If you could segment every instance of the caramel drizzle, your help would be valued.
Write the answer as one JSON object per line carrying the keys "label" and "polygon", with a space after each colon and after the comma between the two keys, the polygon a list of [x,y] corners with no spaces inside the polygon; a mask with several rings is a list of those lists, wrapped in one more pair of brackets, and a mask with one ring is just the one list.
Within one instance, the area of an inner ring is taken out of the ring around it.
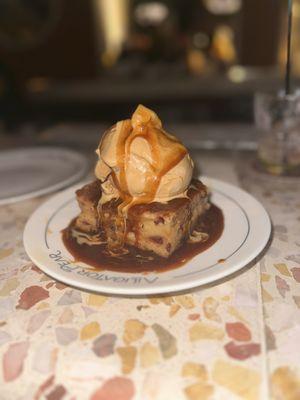
{"label": "caramel drizzle", "polygon": [[[132,128],[131,120],[125,120],[120,123],[120,134],[118,140],[116,153],[117,165],[119,172],[119,181],[114,171],[112,171],[112,178],[114,183],[120,194],[122,202],[118,207],[118,214],[116,222],[117,230],[123,234],[108,243],[114,243],[110,248],[114,252],[118,252],[124,245],[126,234],[126,215],[130,207],[137,204],[141,204],[150,203],[154,199],[163,176],[169,172],[174,167],[185,157],[187,151],[183,145],[174,138],[167,135],[157,128],[151,120],[145,123],[141,122],[136,128]],[[130,149],[133,142],[137,137],[141,137],[145,139],[149,145],[150,149],[152,162],[145,181],[144,194],[138,198],[134,198],[129,191],[126,175],[126,171],[130,155]],[[167,147],[171,145],[172,149],[166,157],[163,157],[160,151],[161,144]]]}
{"label": "caramel drizzle", "polygon": [[[133,129],[129,135],[120,134],[120,139],[118,145],[117,163],[120,173],[120,186],[114,173],[113,178],[115,184],[116,184],[123,200],[123,207],[138,204],[150,203],[155,197],[161,181],[164,176],[184,158],[187,153],[187,151],[181,143],[170,137],[164,138],[159,129],[157,129],[150,121],[147,125],[142,123],[138,128]],[[152,162],[146,177],[144,191],[144,195],[134,199],[129,193],[126,175],[126,170],[130,154],[130,149],[133,142],[137,137],[141,137],[145,139],[149,145],[151,153]],[[159,137],[163,141],[168,142],[172,142],[172,150],[168,156],[169,157],[161,157],[160,150]]]}

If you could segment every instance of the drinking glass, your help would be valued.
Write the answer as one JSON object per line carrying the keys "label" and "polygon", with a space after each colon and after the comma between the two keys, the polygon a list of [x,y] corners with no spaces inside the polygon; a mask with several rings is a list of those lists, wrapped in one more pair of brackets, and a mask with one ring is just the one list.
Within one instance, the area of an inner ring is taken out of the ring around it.
{"label": "drinking glass", "polygon": [[258,93],[255,95],[254,108],[255,119],[256,125],[259,131],[258,148],[258,158],[260,166],[267,172],[276,175],[300,176],[300,90],[290,95],[286,95],[283,93]]}

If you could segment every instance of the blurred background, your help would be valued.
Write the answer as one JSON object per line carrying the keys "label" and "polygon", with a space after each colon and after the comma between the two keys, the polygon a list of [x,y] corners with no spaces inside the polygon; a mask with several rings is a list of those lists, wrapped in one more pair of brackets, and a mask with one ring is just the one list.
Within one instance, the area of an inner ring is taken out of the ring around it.
{"label": "blurred background", "polygon": [[[243,125],[245,135],[249,134],[245,126],[253,122],[253,95],[255,91],[281,88],[285,61],[286,1],[277,0],[41,0],[0,0],[0,131],[15,136],[21,129],[33,132],[60,124],[101,123],[105,125],[128,116],[133,110],[137,103],[142,103],[155,109],[166,124],[189,125],[191,136],[199,123],[234,123]],[[300,0],[294,0],[293,71],[296,79],[300,74]]]}

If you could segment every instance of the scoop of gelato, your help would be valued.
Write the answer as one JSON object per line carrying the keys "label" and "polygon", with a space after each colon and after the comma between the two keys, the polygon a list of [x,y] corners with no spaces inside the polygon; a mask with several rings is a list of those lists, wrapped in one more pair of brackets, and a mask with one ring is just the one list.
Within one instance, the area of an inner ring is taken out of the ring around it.
{"label": "scoop of gelato", "polygon": [[155,201],[165,202],[173,198],[184,195],[191,181],[193,170],[193,162],[183,144],[173,136],[163,130],[161,121],[154,112],[139,104],[131,119],[120,121],[104,134],[97,150],[99,158],[95,170],[96,177],[102,182],[103,197],[106,201],[112,198],[121,197],[124,201],[144,203]]}

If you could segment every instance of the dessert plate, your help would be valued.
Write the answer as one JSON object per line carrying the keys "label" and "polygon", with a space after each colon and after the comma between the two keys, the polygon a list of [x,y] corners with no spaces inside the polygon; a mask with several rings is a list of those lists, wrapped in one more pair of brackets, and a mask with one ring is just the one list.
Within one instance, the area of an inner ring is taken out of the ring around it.
{"label": "dessert plate", "polygon": [[0,180],[1,184],[0,193],[0,205],[6,204],[27,199],[54,191],[75,183],[87,173],[88,169],[88,163],[85,157],[75,151],[67,149],[52,147],[31,147],[0,151]]}
{"label": "dessert plate", "polygon": [[146,274],[114,272],[102,270],[97,270],[86,264],[74,261],[62,242],[61,231],[80,212],[75,197],[75,190],[79,187],[72,187],[56,195],[39,207],[33,214],[27,222],[24,233],[24,246],[30,258],[40,269],[53,278],[65,283],[79,288],[101,293],[124,295],[146,295],[175,292],[192,288],[218,280],[233,273],[250,263],[265,247],[270,236],[271,224],[268,214],[260,203],[254,198],[243,190],[224,182],[206,177],[199,178],[210,188],[212,194],[211,198],[212,202],[222,209],[224,216],[224,230],[219,240],[211,247],[198,255],[179,268],[160,273],[152,273]]}

